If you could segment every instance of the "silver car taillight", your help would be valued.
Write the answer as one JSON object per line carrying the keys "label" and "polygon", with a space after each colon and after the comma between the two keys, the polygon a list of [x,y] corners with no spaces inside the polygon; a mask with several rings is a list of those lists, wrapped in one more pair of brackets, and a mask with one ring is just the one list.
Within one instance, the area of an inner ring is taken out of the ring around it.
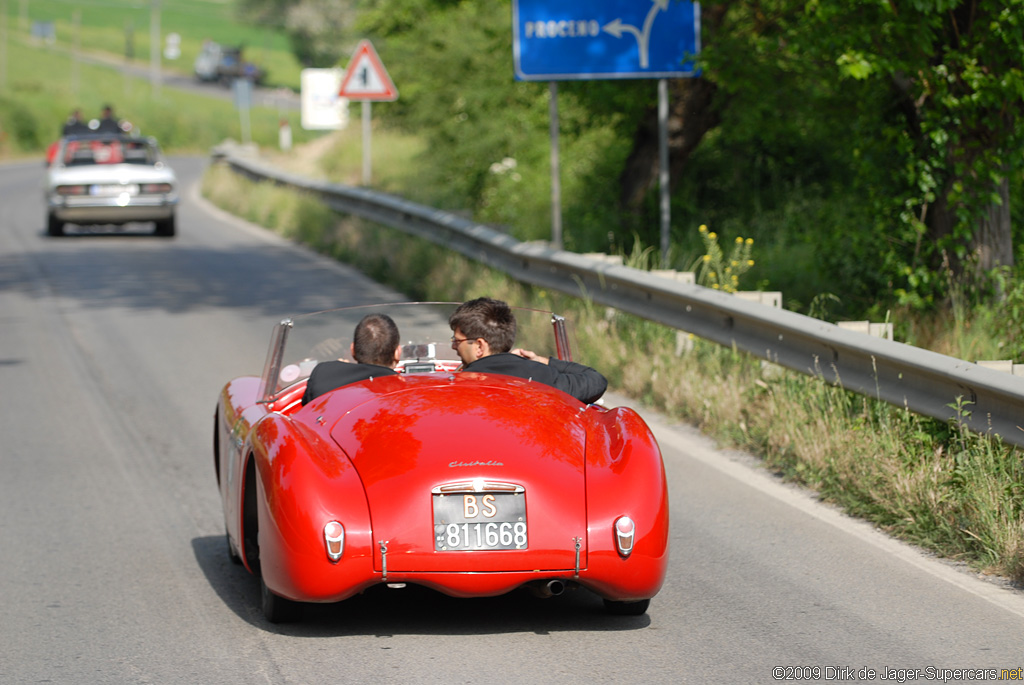
{"label": "silver car taillight", "polygon": [[324,528],[324,536],[327,554],[330,560],[335,563],[341,559],[344,549],[344,540],[345,534],[343,525],[336,521],[329,521]]}
{"label": "silver car taillight", "polygon": [[627,516],[621,516],[615,522],[613,526],[617,550],[621,557],[626,558],[630,555],[633,548],[635,537],[635,524],[631,518]]}

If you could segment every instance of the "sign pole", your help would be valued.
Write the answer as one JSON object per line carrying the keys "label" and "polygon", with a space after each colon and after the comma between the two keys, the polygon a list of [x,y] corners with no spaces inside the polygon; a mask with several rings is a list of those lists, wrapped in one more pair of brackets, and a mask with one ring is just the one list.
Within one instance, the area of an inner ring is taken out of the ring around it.
{"label": "sign pole", "polygon": [[362,180],[364,186],[370,186],[372,173],[371,172],[371,102],[367,100],[363,100],[361,109],[362,119]]}
{"label": "sign pole", "polygon": [[250,117],[252,84],[248,79],[242,78],[235,78],[232,82],[232,88],[235,105],[239,112],[242,142],[245,146],[251,143],[251,121]]}
{"label": "sign pole", "polygon": [[556,81],[549,81],[550,101],[549,105],[550,115],[551,167],[552,232],[551,237],[552,246],[556,249],[561,250],[563,246],[562,235],[562,225],[560,173],[559,134],[558,90]]}
{"label": "sign pole", "polygon": [[670,210],[668,127],[668,91],[666,79],[658,79],[658,112],[659,134],[659,175],[661,226],[661,264],[663,269],[667,269],[669,264]]}

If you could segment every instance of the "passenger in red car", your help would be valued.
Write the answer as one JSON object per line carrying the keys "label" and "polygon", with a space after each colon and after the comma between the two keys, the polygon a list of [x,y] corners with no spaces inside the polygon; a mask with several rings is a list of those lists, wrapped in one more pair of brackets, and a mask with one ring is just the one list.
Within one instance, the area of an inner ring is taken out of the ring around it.
{"label": "passenger in red car", "polygon": [[310,375],[302,401],[304,405],[325,393],[348,384],[381,376],[397,374],[394,368],[401,357],[400,337],[398,327],[389,316],[382,314],[371,314],[364,317],[356,326],[350,352],[356,364],[343,360],[322,362],[316,365]]}
{"label": "passenger in red car", "polygon": [[449,322],[454,334],[451,339],[452,346],[464,364],[462,371],[502,374],[539,382],[559,389],[587,404],[597,402],[607,389],[607,380],[596,370],[577,363],[541,356],[529,350],[513,349],[516,333],[516,320],[510,307],[504,302],[488,298],[479,298],[464,303],[451,315]]}

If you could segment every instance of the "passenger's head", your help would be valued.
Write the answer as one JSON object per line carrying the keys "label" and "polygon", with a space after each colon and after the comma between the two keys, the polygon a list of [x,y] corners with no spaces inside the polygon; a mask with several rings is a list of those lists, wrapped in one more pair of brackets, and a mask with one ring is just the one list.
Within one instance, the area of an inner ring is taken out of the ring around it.
{"label": "passenger's head", "polygon": [[[505,302],[485,297],[465,302],[450,316],[449,323],[453,333],[453,347],[463,361],[469,363],[477,358],[510,351],[515,341],[516,331],[516,321],[512,310]],[[478,344],[481,339],[486,345]]]}
{"label": "passenger's head", "polygon": [[391,318],[384,314],[371,314],[364,317],[356,326],[351,347],[352,356],[358,363],[373,364],[393,368],[400,358],[400,334],[397,326]]}

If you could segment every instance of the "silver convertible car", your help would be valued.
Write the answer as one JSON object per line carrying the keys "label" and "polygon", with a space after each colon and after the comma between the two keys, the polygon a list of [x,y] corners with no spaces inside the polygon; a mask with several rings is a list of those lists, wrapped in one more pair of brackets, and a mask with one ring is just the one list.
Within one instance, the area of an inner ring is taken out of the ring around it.
{"label": "silver convertible car", "polygon": [[165,162],[155,138],[115,134],[87,134],[62,138],[49,165],[45,190],[47,209],[47,233],[51,236],[62,236],[67,223],[82,225],[114,224],[121,225],[131,222],[154,222],[156,236],[174,236],[176,229],[175,212],[178,201],[178,185],[174,172]]}

